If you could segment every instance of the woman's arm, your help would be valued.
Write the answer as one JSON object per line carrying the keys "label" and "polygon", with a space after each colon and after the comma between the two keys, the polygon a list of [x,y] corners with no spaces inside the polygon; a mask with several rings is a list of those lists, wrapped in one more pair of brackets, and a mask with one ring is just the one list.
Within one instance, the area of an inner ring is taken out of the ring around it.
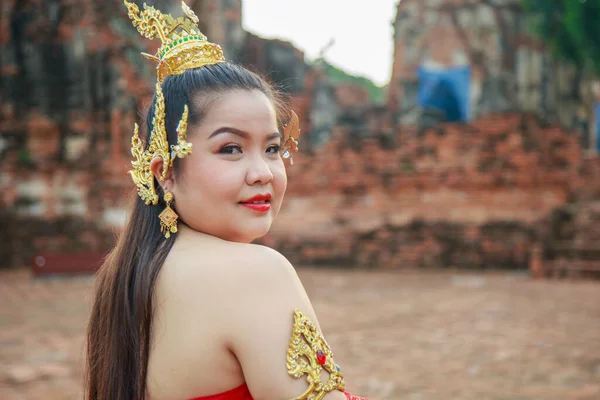
{"label": "woman's arm", "polygon": [[274,250],[259,246],[251,246],[246,257],[247,263],[236,278],[231,289],[231,301],[226,321],[227,343],[240,362],[249,389],[256,400],[307,399],[345,400],[343,376],[333,358],[333,353],[322,335],[313,307],[292,265],[281,255]]}

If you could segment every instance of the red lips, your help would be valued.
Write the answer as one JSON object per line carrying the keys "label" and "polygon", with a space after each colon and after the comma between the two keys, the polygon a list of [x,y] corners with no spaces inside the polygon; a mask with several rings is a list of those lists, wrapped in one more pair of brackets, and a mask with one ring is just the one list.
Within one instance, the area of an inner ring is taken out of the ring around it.
{"label": "red lips", "polygon": [[271,194],[260,194],[247,199],[240,202],[241,205],[254,211],[260,212],[262,213],[266,212],[270,210],[270,206]]}
{"label": "red lips", "polygon": [[272,195],[268,193],[266,194],[261,194],[257,195],[245,200],[241,201],[241,203],[259,202],[264,201],[270,201],[272,196],[270,196]]}

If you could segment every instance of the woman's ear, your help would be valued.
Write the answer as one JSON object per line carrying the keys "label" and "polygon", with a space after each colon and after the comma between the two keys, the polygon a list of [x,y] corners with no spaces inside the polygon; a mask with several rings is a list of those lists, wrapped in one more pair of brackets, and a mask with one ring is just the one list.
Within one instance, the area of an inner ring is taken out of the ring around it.
{"label": "woman's ear", "polygon": [[[159,184],[163,189],[167,188],[168,189],[172,187],[174,182],[172,168],[169,168],[164,164],[162,156],[157,156],[151,161],[150,168],[154,176],[159,183]],[[162,179],[163,173],[165,168],[168,168],[167,172],[164,179]]]}

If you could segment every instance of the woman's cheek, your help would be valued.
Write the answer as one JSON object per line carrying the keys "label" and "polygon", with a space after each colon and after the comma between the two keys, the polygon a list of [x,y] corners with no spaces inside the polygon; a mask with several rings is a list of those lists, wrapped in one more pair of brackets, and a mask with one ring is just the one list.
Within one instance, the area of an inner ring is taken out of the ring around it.
{"label": "woman's cheek", "polygon": [[287,187],[287,171],[282,161],[273,172],[274,178],[277,182],[277,184],[282,186],[282,190],[285,191]]}

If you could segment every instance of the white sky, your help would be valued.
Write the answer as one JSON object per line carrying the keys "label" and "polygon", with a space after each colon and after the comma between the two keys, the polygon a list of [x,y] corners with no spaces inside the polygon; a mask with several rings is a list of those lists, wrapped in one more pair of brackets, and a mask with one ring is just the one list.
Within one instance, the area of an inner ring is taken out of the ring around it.
{"label": "white sky", "polygon": [[378,85],[386,85],[390,79],[393,55],[392,24],[396,9],[397,0],[243,0],[242,21],[244,29],[264,38],[276,38],[289,41],[305,53],[305,58],[310,61],[315,59],[321,50],[331,39],[335,39],[335,44],[326,52],[325,59],[332,64],[339,67],[352,74],[366,77],[372,80]]}

